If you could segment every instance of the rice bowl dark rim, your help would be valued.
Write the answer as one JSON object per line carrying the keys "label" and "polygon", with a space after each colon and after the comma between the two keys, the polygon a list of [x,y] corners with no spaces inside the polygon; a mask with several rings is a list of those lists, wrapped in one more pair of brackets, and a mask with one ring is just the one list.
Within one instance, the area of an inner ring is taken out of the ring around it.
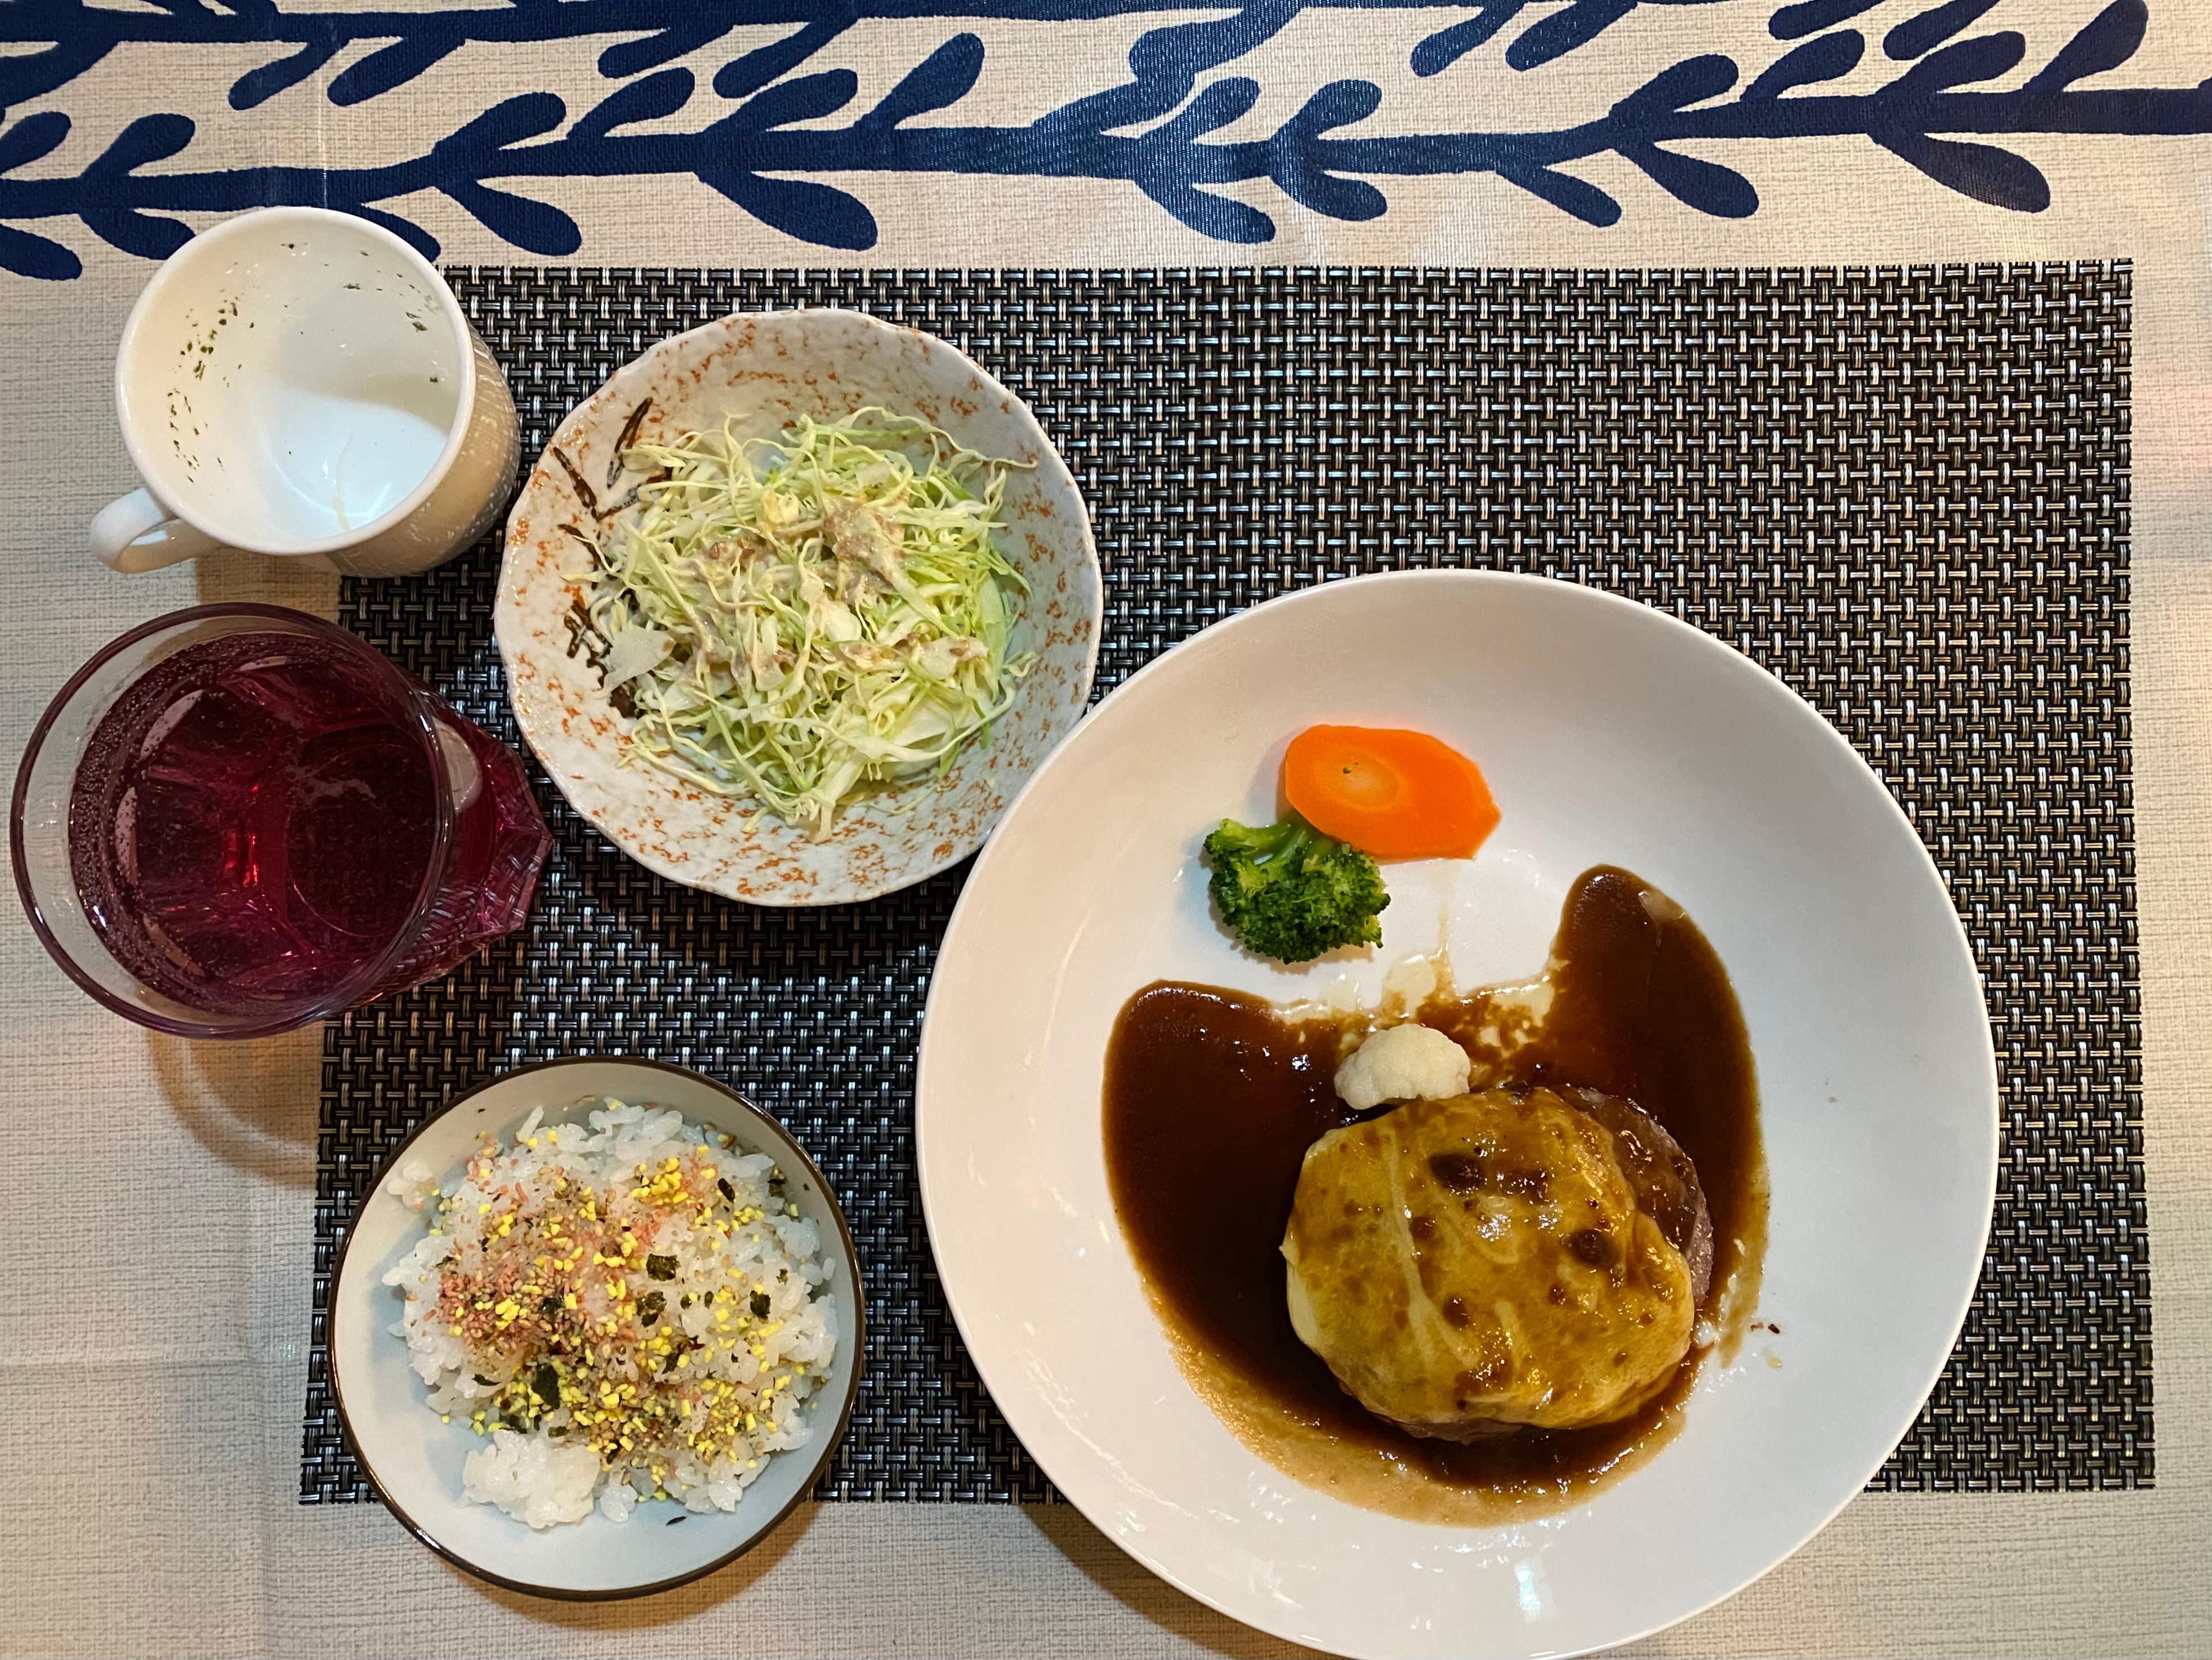
{"label": "rice bowl dark rim", "polygon": [[811,1456],[813,1467],[790,1499],[737,1547],[695,1568],[650,1584],[609,1590],[579,1590],[518,1580],[488,1570],[447,1545],[392,1497],[352,1425],[334,1342],[328,1345],[330,1383],[344,1438],[381,1504],[417,1539],[443,1560],[480,1581],[519,1593],[565,1602],[608,1602],[632,1599],[674,1590],[718,1572],[750,1552],[810,1497],[817,1472],[838,1450],[848,1429],[865,1370],[866,1319],[859,1254],[841,1204],[820,1167],[779,1122],[730,1085],[693,1069],[643,1056],[592,1054],[529,1063],[499,1073],[456,1097],[422,1120],[384,1159],[350,1220],[331,1274],[328,1318],[335,1320],[337,1291],[343,1281],[362,1210],[374,1200],[387,1177],[420,1136],[478,1095],[523,1075],[589,1064],[630,1065],[691,1079],[727,1099],[767,1130],[771,1143],[793,1159],[816,1184],[835,1223],[854,1298],[854,1330],[838,1338],[851,1344],[852,1369],[834,1426],[807,1447],[787,1450]]}

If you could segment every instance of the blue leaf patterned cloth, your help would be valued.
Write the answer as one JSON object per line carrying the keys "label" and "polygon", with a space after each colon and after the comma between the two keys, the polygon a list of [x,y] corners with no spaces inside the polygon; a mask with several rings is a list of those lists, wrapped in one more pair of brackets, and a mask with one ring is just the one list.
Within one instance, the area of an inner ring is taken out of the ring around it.
{"label": "blue leaf patterned cloth", "polygon": [[[809,9],[768,0],[569,0],[398,11],[266,0],[231,6],[99,9],[74,0],[8,0],[0,15],[0,268],[34,280],[76,277],[92,242],[141,259],[162,258],[200,218],[275,202],[315,202],[371,216],[432,252],[455,235],[536,257],[640,257],[659,216],[724,211],[728,241],[760,258],[816,250],[902,258],[917,225],[929,250],[1001,245],[1005,215],[1045,259],[1066,226],[1143,248],[1183,230],[1223,252],[1360,252],[1362,225],[1427,240],[1431,226],[1395,222],[1409,195],[1426,216],[1552,215],[1632,240],[1641,225],[1665,238],[1681,216],[1750,221],[1804,210],[1769,180],[1789,153],[1818,154],[1828,185],[1845,169],[1933,224],[2048,210],[2053,189],[2037,156],[2212,134],[2212,46],[2172,74],[2130,72],[2153,21],[2146,0],[1950,0],[1924,9],[1856,0],[1795,0],[1771,11],[1735,0],[1254,1],[1195,15],[1153,0],[842,0]],[[124,119],[78,96],[113,65],[186,54],[228,76],[224,108],[155,110]],[[358,112],[341,148],[311,162],[296,140],[324,130],[315,104]],[[252,115],[269,155],[242,167],[210,126]],[[64,137],[102,145],[89,161],[54,163]],[[1349,52],[1361,74],[1328,74]]]}

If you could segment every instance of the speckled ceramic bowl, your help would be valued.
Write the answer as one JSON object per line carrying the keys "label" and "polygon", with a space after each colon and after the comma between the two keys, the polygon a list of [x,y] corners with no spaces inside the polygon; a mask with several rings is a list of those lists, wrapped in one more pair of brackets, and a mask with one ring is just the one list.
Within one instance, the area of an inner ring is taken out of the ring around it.
{"label": "speckled ceramic bowl", "polygon": [[[495,627],[524,738],[578,811],[646,866],[692,887],[763,905],[821,905],[868,899],[915,884],[961,860],[981,843],[1032,772],[1074,726],[1087,702],[1100,638],[1101,576],[1087,514],[1072,476],[1026,405],[978,366],[940,339],[850,311],[811,310],[731,316],[663,342],[621,370],[561,423],[509,518]],[[620,763],[624,727],[568,623],[581,587],[565,579],[589,558],[571,533],[617,507],[638,480],[618,460],[626,426],[645,408],[632,441],[666,439],[738,416],[745,435],[771,436],[800,415],[834,419],[870,404],[922,416],[975,451],[1025,464],[1007,483],[1006,551],[1031,588],[1011,648],[1037,653],[1037,662],[986,745],[969,745],[946,777],[874,798],[842,813],[830,836],[817,842],[766,812],[746,823],[746,804],[712,796],[648,768]]]}

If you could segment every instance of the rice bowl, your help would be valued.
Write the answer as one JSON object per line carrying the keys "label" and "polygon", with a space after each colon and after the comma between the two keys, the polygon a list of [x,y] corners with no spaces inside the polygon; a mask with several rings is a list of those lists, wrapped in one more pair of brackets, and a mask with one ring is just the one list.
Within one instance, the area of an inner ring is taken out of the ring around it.
{"label": "rice bowl", "polygon": [[[477,1576],[512,1589],[561,1598],[615,1598],[671,1588],[726,1564],[769,1532],[811,1492],[842,1438],[857,1393],[866,1335],[857,1261],[842,1212],[819,1170],[781,1128],[718,1081],[651,1061],[586,1058],[523,1067],[462,1097],[422,1124],[387,1160],[345,1238],[330,1292],[330,1381],[347,1438],[377,1496],[424,1544]],[[607,1226],[579,1227],[586,1199]],[[611,1209],[596,1197],[612,1177],[619,1197]]]}

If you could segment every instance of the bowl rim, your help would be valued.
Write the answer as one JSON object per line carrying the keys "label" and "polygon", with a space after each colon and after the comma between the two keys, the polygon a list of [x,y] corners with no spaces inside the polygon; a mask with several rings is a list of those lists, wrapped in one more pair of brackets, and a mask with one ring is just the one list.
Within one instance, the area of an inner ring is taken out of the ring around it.
{"label": "bowl rim", "polygon": [[[1079,729],[1042,761],[1004,815],[1011,822],[1102,712],[1143,682],[1190,672],[1183,648],[1253,624],[1252,618],[1279,607],[1327,605],[1339,589],[1390,586],[1413,590],[1440,583],[1529,588],[1550,584],[1616,609],[1642,612],[1662,631],[1686,637],[1732,673],[1749,676],[1813,719],[1830,748],[1839,751],[1875,790],[1917,847],[1921,866],[1944,899],[1951,937],[1974,976],[1982,1012],[1978,1032],[1988,1130],[1988,1180],[1978,1196],[1980,1243],[1956,1292],[1948,1337],[1869,1464],[1820,1517],[1754,1574],[1698,1605],[1605,1639],[1604,1649],[1640,1641],[1721,1606],[1795,1556],[1860,1496],[1916,1420],[1950,1362],[1974,1302],[1994,1221],[1994,1202],[2002,1171],[2004,1105],[1985,989],[1966,925],[1931,850],[1892,787],[1837,725],[1782,676],[1720,635],[1660,606],[1593,584],[1536,572],[1462,566],[1429,566],[1366,572],[1290,588],[1216,620],[1158,654],[1114,687]],[[1018,1438],[1035,1416],[1024,1395],[1010,1409],[975,1338],[980,1312],[973,1300],[965,1305],[939,1246],[939,1215],[950,1213],[953,1201],[931,1186],[947,1133],[926,1110],[933,1043],[949,953],[994,858],[1010,845],[994,836],[981,850],[949,918],[935,962],[915,1055],[915,1155],[921,1213],[946,1308],[983,1388]],[[1067,1502],[1146,1572],[1230,1619],[1281,1639],[1316,1645],[1316,1635],[1259,1621],[1210,1582],[1094,1513],[1086,1481],[1066,1481],[1060,1448],[1048,1455],[1024,1439],[1024,1450]],[[1376,1645],[1340,1651],[1367,1655],[1386,1651]],[[1578,1656],[1596,1651],[1585,1645],[1557,1653]]]}
{"label": "bowl rim", "polygon": [[[526,470],[500,536],[500,571],[493,599],[494,637],[506,672],[507,695],[524,743],[574,810],[629,858],[681,886],[763,908],[802,909],[869,902],[918,885],[974,855],[989,841],[1030,779],[1089,714],[1103,643],[1106,607],[1105,575],[1091,509],[1080,483],[1034,408],[963,350],[941,335],[895,322],[854,307],[833,305],[734,311],[656,341],[613,370],[555,423],[535,461]],[[520,644],[511,646],[503,624],[507,613],[505,572],[534,479],[583,410],[629,375],[690,342],[728,334],[740,325],[830,318],[889,337],[913,337],[946,352],[1033,429],[1042,448],[1040,475],[1054,468],[1077,511],[1073,550],[1090,574],[1097,596],[1071,724],[1007,797],[1005,808],[981,828],[973,838],[951,837],[949,855],[932,853],[891,880],[844,894],[741,893],[700,883],[607,825],[576,800],[566,772],[544,753],[519,699],[516,660]]]}
{"label": "bowl rim", "polygon": [[477,1579],[502,1589],[563,1602],[617,1602],[674,1590],[721,1570],[757,1546],[810,1496],[815,1476],[841,1445],[851,1421],[866,1367],[866,1296],[857,1249],[841,1202],[818,1165],[782,1125],[735,1088],[695,1069],[645,1056],[619,1053],[560,1056],[507,1069],[456,1095],[416,1126],[379,1164],[371,1183],[350,1218],[330,1277],[326,1317],[334,1328],[342,1285],[362,1213],[380,1192],[387,1173],[422,1134],[472,1098],[514,1078],[583,1065],[618,1063],[677,1075],[711,1088],[763,1125],[788,1149],[823,1195],[837,1228],[854,1304],[851,1376],[833,1428],[814,1444],[812,1468],[790,1499],[741,1543],[702,1565],[649,1584],[606,1589],[560,1587],[516,1579],[486,1568],[446,1543],[396,1500],[380,1479],[349,1414],[336,1344],[326,1340],[329,1381],[344,1440],[383,1506],[414,1536],[441,1559]]}

